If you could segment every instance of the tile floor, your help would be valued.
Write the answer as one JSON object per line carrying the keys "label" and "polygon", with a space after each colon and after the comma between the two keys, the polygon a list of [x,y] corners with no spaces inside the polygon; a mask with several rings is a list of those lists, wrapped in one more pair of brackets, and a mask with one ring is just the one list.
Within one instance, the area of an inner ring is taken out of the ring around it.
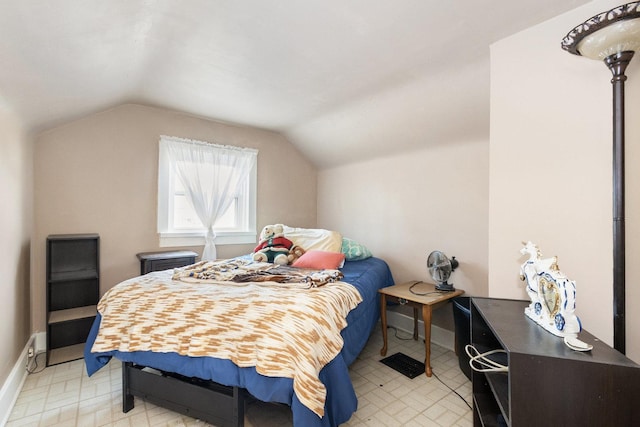
{"label": "tile floor", "polygon": [[[28,426],[204,426],[208,424],[135,399],[135,408],[125,415],[121,410],[121,373],[120,362],[114,360],[92,377],[87,377],[82,359],[47,368],[40,372],[29,375],[10,416],[7,427]],[[382,339],[378,326],[360,356],[351,366],[350,373],[359,401],[358,410],[344,426],[472,426],[472,412],[462,399],[452,392],[435,377],[428,378],[423,374],[411,380],[379,362]],[[459,369],[457,358],[453,352],[432,344],[432,369],[441,380],[460,394],[467,402],[471,403],[471,384]],[[286,405],[258,402],[248,404],[246,410],[245,427],[271,427],[292,426],[291,412]],[[399,338],[410,338],[409,334],[401,332],[396,336],[390,329],[388,356],[399,351],[420,361],[424,356],[423,341],[404,340]]]}

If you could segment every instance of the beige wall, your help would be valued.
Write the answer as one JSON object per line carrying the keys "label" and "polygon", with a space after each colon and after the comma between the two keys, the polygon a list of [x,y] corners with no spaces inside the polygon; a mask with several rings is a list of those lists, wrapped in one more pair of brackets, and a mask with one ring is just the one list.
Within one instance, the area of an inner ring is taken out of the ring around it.
{"label": "beige wall", "polygon": [[[320,171],[318,177],[318,223],[323,227],[335,229],[367,246],[374,254],[388,262],[396,283],[414,280],[430,280],[426,268],[427,255],[434,250],[441,250],[459,260],[460,266],[453,274],[451,280],[455,287],[466,291],[468,295],[487,296],[487,289],[488,157],[488,140],[478,140],[461,143],[453,142],[395,156]],[[450,311],[436,312],[435,323],[453,330]]]}
{"label": "beige wall", "polygon": [[4,384],[14,364],[30,338],[29,302],[29,258],[32,218],[33,199],[32,172],[32,142],[24,133],[20,123],[12,113],[0,108],[0,198],[2,205],[0,212],[0,267],[0,298],[2,308],[0,312],[0,374],[0,385]]}
{"label": "beige wall", "polygon": [[[525,260],[519,253],[522,240],[530,240],[538,244],[544,256],[558,255],[562,271],[577,282],[577,312],[585,329],[612,345],[613,339],[612,286],[612,192],[611,188],[612,140],[612,104],[611,73],[603,63],[571,55],[560,49],[560,41],[570,29],[592,16],[619,4],[615,1],[596,1],[494,44],[491,49],[491,118],[489,244],[489,296],[527,299],[523,284],[518,278],[518,267]],[[640,255],[640,123],[636,119],[640,113],[640,58],[635,58],[627,70],[626,100],[627,116],[626,154],[627,178],[627,355],[640,362],[640,311],[634,307],[640,299],[640,264],[634,262]]]}
{"label": "beige wall", "polygon": [[[163,109],[134,105],[123,105],[67,124],[37,135],[35,147],[35,226],[33,237],[32,274],[33,278],[32,315],[34,330],[43,331],[45,327],[45,239],[48,234],[97,232],[101,237],[101,294],[122,280],[140,273],[136,253],[160,249],[156,229],[158,141],[161,134],[254,148],[258,148],[258,230],[267,223],[284,222],[293,226],[316,226],[316,172],[314,167],[279,134],[252,128],[235,126],[198,118]],[[250,252],[255,245],[218,246],[219,257],[228,257]],[[202,247],[192,248],[201,253]]]}

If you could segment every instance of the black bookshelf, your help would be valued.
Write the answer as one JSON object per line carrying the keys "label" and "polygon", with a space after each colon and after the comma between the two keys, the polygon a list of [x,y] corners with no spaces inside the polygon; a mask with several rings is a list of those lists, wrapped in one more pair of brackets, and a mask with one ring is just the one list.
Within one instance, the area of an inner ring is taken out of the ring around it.
{"label": "black bookshelf", "polygon": [[524,309],[530,302],[473,297],[471,305],[471,343],[481,352],[491,349],[502,349],[506,351],[508,373],[483,373],[472,370],[472,382],[474,406],[474,426],[489,426],[506,425],[515,427],[528,425],[567,426],[623,426],[640,425],[640,366],[583,329],[578,338],[594,347],[590,352],[579,352],[569,349],[560,338],[551,334],[524,315]]}
{"label": "black bookshelf", "polygon": [[99,236],[95,234],[70,234],[68,235],[49,235],[46,241],[47,335],[47,366],[53,365],[82,358],[84,344],[97,313],[96,307],[99,297]]}

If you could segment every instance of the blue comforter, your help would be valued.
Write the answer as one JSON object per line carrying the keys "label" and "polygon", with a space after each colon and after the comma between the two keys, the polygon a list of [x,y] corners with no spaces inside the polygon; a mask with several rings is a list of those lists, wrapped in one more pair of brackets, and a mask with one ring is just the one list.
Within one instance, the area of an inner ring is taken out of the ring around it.
{"label": "blue comforter", "polygon": [[89,334],[84,354],[87,372],[90,376],[115,357],[124,362],[129,362],[187,376],[210,380],[229,386],[236,386],[244,388],[253,396],[263,401],[285,403],[292,407],[294,426],[331,427],[346,422],[357,409],[357,399],[349,376],[348,367],[363,349],[380,315],[380,307],[377,289],[395,284],[388,266],[383,260],[373,257],[359,261],[347,261],[341,270],[345,276],[343,280],[355,286],[363,297],[363,302],[350,312],[347,317],[348,325],[341,333],[344,339],[344,345],[341,353],[322,369],[319,375],[320,379],[327,388],[324,417],[320,418],[298,400],[293,390],[293,380],[289,378],[280,378],[268,377],[258,374],[254,368],[239,368],[229,360],[206,357],[195,357],[181,356],[176,353],[126,352],[115,351],[103,353],[92,353],[91,348],[97,335],[101,318],[99,314]]}

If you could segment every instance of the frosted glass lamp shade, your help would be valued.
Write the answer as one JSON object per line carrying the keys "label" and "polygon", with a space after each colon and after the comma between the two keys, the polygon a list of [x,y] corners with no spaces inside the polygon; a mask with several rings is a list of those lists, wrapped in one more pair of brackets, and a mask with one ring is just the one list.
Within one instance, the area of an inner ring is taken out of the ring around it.
{"label": "frosted glass lamp shade", "polygon": [[592,17],[569,32],[561,44],[562,48],[573,54],[584,56],[589,58],[602,60],[614,54],[626,51],[635,51],[640,50],[640,2],[634,2],[619,6],[611,10]]}
{"label": "frosted glass lamp shade", "polygon": [[630,51],[636,52],[640,47],[640,18],[635,19],[619,21],[601,29],[583,38],[577,45],[577,51],[583,56],[593,59],[603,60],[608,57],[619,52]]}

